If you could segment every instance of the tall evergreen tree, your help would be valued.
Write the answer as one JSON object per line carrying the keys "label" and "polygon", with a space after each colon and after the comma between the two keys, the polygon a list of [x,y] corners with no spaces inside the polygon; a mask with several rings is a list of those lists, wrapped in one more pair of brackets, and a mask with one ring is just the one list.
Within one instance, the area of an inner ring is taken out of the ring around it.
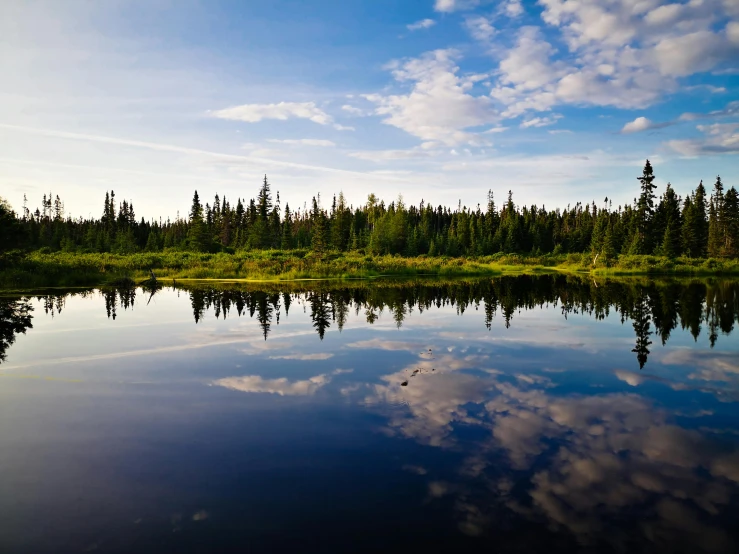
{"label": "tall evergreen tree", "polygon": [[637,178],[641,185],[641,191],[636,208],[636,216],[634,232],[638,235],[637,239],[632,245],[632,253],[639,254],[646,254],[651,252],[652,248],[653,239],[650,234],[654,212],[654,200],[656,196],[654,192],[656,188],[654,184],[655,176],[650,162],[647,159],[641,176]]}
{"label": "tall evergreen tree", "polygon": [[739,257],[739,196],[735,188],[731,187],[726,193],[724,199],[724,255],[731,257]]}
{"label": "tall evergreen tree", "polygon": [[188,242],[191,249],[198,252],[203,252],[208,250],[207,229],[203,217],[203,208],[200,202],[197,190],[196,190],[193,197],[192,204],[189,215],[189,221]]}
{"label": "tall evergreen tree", "polygon": [[717,176],[709,210],[708,249],[709,256],[714,257],[723,256],[724,250],[726,236],[724,222],[725,217],[724,210],[724,201],[723,184],[719,175]]}

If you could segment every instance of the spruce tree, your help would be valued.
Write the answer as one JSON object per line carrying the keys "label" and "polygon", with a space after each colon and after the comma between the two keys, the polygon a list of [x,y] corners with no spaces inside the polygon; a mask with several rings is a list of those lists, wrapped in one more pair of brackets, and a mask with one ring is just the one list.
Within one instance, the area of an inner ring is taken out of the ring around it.
{"label": "spruce tree", "polygon": [[650,162],[647,159],[641,176],[637,178],[641,185],[641,192],[637,204],[637,214],[635,232],[640,236],[632,244],[633,253],[646,254],[651,252],[652,238],[650,234],[654,212],[654,202],[656,185],[654,185],[655,176]]}
{"label": "spruce tree", "polygon": [[655,250],[656,253],[671,257],[675,257],[681,253],[681,229],[682,225],[679,198],[676,194],[670,183],[668,183],[666,190],[661,199],[654,218],[653,233],[657,236],[661,237],[660,243]]}
{"label": "spruce tree", "polygon": [[207,231],[203,217],[203,208],[200,202],[197,189],[194,194],[191,209],[189,215],[188,246],[194,251],[199,252],[207,251],[208,247],[207,235]]}
{"label": "spruce tree", "polygon": [[714,197],[712,197],[709,206],[708,231],[708,243],[707,248],[709,257],[717,257],[721,255],[721,235],[717,212],[716,202]]}
{"label": "spruce tree", "polygon": [[709,212],[708,247],[709,255],[713,257],[723,256],[726,239],[724,221],[725,217],[724,210],[724,201],[723,184],[719,175],[714,185],[714,191],[711,200],[711,204]]}
{"label": "spruce tree", "polygon": [[311,247],[314,252],[321,254],[326,250],[326,228],[325,215],[318,202],[315,197],[313,197],[311,217]]}
{"label": "spruce tree", "polygon": [[696,257],[703,257],[707,254],[708,236],[708,223],[707,214],[706,191],[701,180],[694,194],[693,204],[695,209],[694,232],[696,243]]}
{"label": "spruce tree", "polygon": [[286,204],[284,220],[282,225],[282,229],[281,242],[280,246],[282,250],[287,250],[292,248],[292,215],[290,211],[289,204]]}
{"label": "spruce tree", "polygon": [[727,256],[734,257],[739,257],[739,195],[733,186],[726,193],[724,199],[724,228],[725,238],[724,251]]}
{"label": "spruce tree", "polygon": [[257,219],[255,225],[255,235],[258,243],[258,247],[265,249],[271,247],[271,241],[270,216],[273,210],[273,206],[269,182],[265,174],[262,186],[258,194],[256,203],[257,213]]}

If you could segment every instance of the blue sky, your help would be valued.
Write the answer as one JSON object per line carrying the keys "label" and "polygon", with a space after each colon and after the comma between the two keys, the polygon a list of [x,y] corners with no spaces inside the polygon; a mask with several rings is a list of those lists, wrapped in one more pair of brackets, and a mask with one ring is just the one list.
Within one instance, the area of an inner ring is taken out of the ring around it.
{"label": "blue sky", "polygon": [[5,0],[0,9],[0,193],[19,211],[26,193],[33,208],[48,190],[60,195],[73,216],[99,215],[105,189],[132,200],[139,216],[186,214],[194,188],[207,200],[217,192],[232,199],[254,196],[264,173],[294,210],[319,192],[326,201],[341,190],[353,204],[363,203],[370,191],[389,201],[403,193],[406,202],[477,206],[491,187],[501,201],[512,188],[516,203],[552,207],[611,198],[615,205],[631,201],[637,193],[637,177],[647,156],[653,161],[661,190],[668,181],[684,196],[702,179],[711,184],[719,173],[728,185],[738,185],[739,121],[739,3],[735,0],[541,0],[536,2],[470,0],[222,1],[166,0],[93,2]]}

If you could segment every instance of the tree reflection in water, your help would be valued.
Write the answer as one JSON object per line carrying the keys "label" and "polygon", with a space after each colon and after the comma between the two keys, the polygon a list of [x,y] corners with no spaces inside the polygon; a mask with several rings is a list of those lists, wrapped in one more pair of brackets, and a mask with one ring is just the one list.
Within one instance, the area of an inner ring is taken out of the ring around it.
{"label": "tree reflection in water", "polygon": [[15,341],[17,334],[25,334],[26,330],[32,328],[32,317],[31,312],[33,309],[27,298],[6,298],[0,297],[0,363],[4,362],[7,357],[6,351]]}
{"label": "tree reflection in water", "polygon": [[234,305],[239,316],[248,311],[251,317],[255,316],[267,339],[273,319],[279,318],[281,297],[287,315],[290,304],[297,301],[309,306],[314,328],[322,340],[333,321],[341,332],[351,309],[358,314],[364,312],[367,323],[372,325],[386,309],[391,313],[397,327],[401,327],[406,317],[415,310],[422,311],[453,305],[460,315],[471,307],[478,309],[483,304],[484,324],[490,331],[499,313],[505,328],[511,328],[516,312],[547,306],[559,307],[563,316],[586,315],[600,321],[613,312],[624,322],[632,321],[636,339],[634,352],[641,369],[647,363],[653,334],[665,345],[669,339],[672,331],[678,327],[689,330],[696,341],[704,325],[709,328],[711,346],[715,345],[719,333],[730,334],[739,318],[739,283],[727,281],[653,281],[637,280],[596,282],[571,276],[555,275],[536,276],[514,276],[480,280],[386,282],[367,284],[319,284],[310,289],[279,290],[280,285],[270,287],[244,286],[224,288],[183,287],[191,296],[195,322],[201,321],[207,311],[212,311],[216,318],[226,318]]}
{"label": "tree reflection in water", "polygon": [[[194,320],[198,324],[210,311],[217,318],[225,318],[234,312],[240,317],[246,314],[256,319],[266,341],[274,323],[278,325],[282,306],[286,317],[292,303],[297,302],[309,307],[313,326],[321,339],[333,323],[341,332],[350,312],[364,313],[368,324],[373,324],[387,308],[399,329],[409,314],[447,306],[455,307],[458,314],[462,314],[471,307],[478,309],[483,305],[483,324],[490,331],[499,314],[505,328],[511,328],[517,312],[548,306],[558,307],[565,318],[582,314],[600,320],[615,312],[622,322],[632,321],[636,337],[634,352],[641,369],[646,364],[654,335],[664,345],[678,326],[689,331],[696,341],[705,326],[708,330],[711,347],[715,345],[721,333],[728,335],[739,320],[739,283],[719,280],[655,281],[637,279],[596,281],[572,276],[546,274],[535,276],[505,276],[492,279],[391,281],[344,283],[320,283],[299,287],[293,283],[224,285],[217,288],[197,285],[178,285],[178,289],[189,293]],[[115,320],[118,309],[134,309],[137,292],[135,288],[108,288],[98,291],[104,297],[107,316]],[[38,295],[47,314],[60,313],[64,306],[66,295]],[[12,336],[20,318],[13,319],[12,309],[6,307],[3,317],[4,332]],[[14,306],[29,318],[21,300],[5,301],[5,306]],[[74,295],[90,295],[93,291],[80,291]]]}

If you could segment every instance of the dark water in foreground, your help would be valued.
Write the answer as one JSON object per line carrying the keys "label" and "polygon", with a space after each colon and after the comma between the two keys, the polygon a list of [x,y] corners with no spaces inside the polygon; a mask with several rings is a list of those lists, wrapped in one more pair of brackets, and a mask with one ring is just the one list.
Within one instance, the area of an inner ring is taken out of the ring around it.
{"label": "dark water in foreground", "polygon": [[358,551],[613,552],[739,552],[739,339],[739,282],[716,281],[622,283],[544,276],[441,283],[318,285],[313,290],[223,289],[103,290],[23,297],[0,295],[0,552],[354,552]]}

